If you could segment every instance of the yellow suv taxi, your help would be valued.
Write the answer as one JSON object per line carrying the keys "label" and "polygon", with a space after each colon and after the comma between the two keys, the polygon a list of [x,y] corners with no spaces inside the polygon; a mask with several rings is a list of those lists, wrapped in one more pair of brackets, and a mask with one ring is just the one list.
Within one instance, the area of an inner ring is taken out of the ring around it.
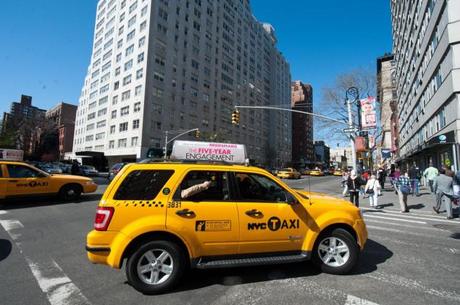
{"label": "yellow suv taxi", "polygon": [[97,185],[89,178],[78,176],[55,174],[51,175],[24,162],[0,161],[0,199],[6,199],[15,197],[49,195],[57,195],[64,200],[75,200],[83,193],[90,193],[96,191]]}
{"label": "yellow suv taxi", "polygon": [[124,262],[128,282],[137,290],[146,294],[155,294],[172,288],[180,279],[186,269],[191,267],[200,269],[298,262],[311,259],[325,272],[336,274],[347,274],[355,265],[367,239],[367,230],[359,209],[347,201],[324,195],[297,191],[292,189],[280,180],[261,168],[241,165],[206,163],[183,161],[179,162],[166,161],[162,162],[127,164],[108,186],[97,208],[93,230],[88,234],[86,248],[90,262],[121,268]]}

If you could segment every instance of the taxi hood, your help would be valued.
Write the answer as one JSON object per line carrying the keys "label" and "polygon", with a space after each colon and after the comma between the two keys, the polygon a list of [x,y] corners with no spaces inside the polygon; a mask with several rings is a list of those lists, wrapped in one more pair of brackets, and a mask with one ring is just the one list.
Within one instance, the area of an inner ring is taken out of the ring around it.
{"label": "taxi hood", "polygon": [[349,201],[339,198],[323,193],[311,192],[297,190],[295,191],[303,196],[304,196],[308,197],[311,204],[319,203],[324,204],[324,203],[331,204],[344,204],[348,205],[352,204]]}
{"label": "taxi hood", "polygon": [[60,180],[76,181],[84,182],[91,181],[92,179],[87,177],[75,175],[57,174],[53,174],[49,176],[52,179]]}

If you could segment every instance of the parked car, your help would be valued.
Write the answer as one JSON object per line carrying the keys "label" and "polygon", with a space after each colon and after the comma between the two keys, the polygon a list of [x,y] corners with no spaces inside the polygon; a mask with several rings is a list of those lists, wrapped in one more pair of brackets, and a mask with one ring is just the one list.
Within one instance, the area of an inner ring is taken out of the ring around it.
{"label": "parked car", "polygon": [[324,176],[324,172],[322,170],[318,169],[313,169],[315,170],[311,170],[310,173],[311,176]]}
{"label": "parked car", "polygon": [[94,166],[86,165],[82,165],[80,169],[82,174],[85,176],[98,176],[99,174],[99,173]]}
{"label": "parked car", "polygon": [[109,172],[109,174],[108,179],[111,180],[116,176],[127,163],[123,162],[121,163],[117,163],[113,165]]}
{"label": "parked car", "polygon": [[49,174],[61,174],[63,173],[62,169],[58,166],[54,164],[50,163],[40,163],[38,167],[44,171]]}
{"label": "parked car", "polygon": [[342,176],[343,172],[341,169],[337,169],[335,170],[333,175],[336,176]]}

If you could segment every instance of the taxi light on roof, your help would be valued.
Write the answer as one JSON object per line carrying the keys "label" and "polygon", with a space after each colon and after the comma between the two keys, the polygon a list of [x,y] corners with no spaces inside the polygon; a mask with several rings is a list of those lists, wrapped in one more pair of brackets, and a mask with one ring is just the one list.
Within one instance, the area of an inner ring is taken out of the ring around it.
{"label": "taxi light on roof", "polygon": [[180,160],[212,161],[223,162],[238,164],[244,164],[247,158],[245,146],[241,144],[223,143],[204,142],[188,141],[175,141],[173,147],[171,155],[171,159]]}

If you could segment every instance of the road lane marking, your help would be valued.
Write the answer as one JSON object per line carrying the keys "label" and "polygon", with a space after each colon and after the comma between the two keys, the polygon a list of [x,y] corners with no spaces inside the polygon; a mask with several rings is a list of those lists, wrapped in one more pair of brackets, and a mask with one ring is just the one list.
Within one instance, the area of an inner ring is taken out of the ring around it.
{"label": "road lane marking", "polygon": [[[425,217],[429,217],[445,219],[445,216],[435,214],[434,215],[432,210],[430,211],[417,210],[415,213],[413,208],[409,213],[412,215]],[[375,212],[376,213],[385,213],[392,214],[401,215],[400,209],[392,209],[386,208],[378,209],[365,207],[361,207],[362,210],[371,211]]]}
{"label": "road lane marking", "polygon": [[460,295],[455,292],[441,289],[436,289],[425,286],[419,281],[404,277],[392,274],[376,271],[372,273],[364,274],[362,276],[380,281],[389,284],[414,290],[423,293],[438,297],[440,297],[460,302]]}
{"label": "road lane marking", "polygon": [[41,290],[45,293],[51,305],[91,305],[88,299],[82,294],[80,290],[65,273],[61,267],[52,259],[50,258],[46,261],[36,262],[24,254],[21,242],[17,242],[17,238],[22,235],[16,231],[25,227],[17,220],[0,220],[0,224],[10,236],[15,243],[21,254],[23,254],[26,261]]}
{"label": "road lane marking", "polygon": [[0,215],[8,214],[6,213],[8,212],[4,210],[0,210]]}
{"label": "road lane marking", "polygon": [[406,222],[413,223],[423,224],[427,224],[427,222],[411,220],[404,219],[400,218],[390,217],[383,216],[371,215],[364,214],[364,218],[373,218],[382,219],[393,220]]}
{"label": "road lane marking", "polygon": [[[42,291],[46,294],[51,305],[59,305],[63,304],[74,305],[91,305],[88,299],[82,294],[80,290],[64,272],[60,266],[52,259],[48,262],[38,264],[26,257],[26,260],[30,268]],[[46,275],[51,273],[51,276]]]}
{"label": "road lane marking", "polygon": [[373,237],[372,235],[372,240],[383,241],[389,243],[394,243],[396,244],[405,246],[409,248],[423,249],[427,249],[428,248],[431,250],[437,251],[441,251],[450,254],[460,254],[460,249],[455,248],[443,247],[436,246],[427,244],[426,243],[422,244],[419,244],[405,241],[397,239],[379,235],[374,235]]}
{"label": "road lane marking", "polygon": [[349,294],[347,297],[346,301],[344,305],[377,305],[379,304],[363,299],[359,298]]}
{"label": "road lane marking", "polygon": [[438,239],[440,238],[452,240],[448,237],[436,235],[431,235],[422,233],[410,232],[397,229],[382,227],[370,225],[365,226],[369,229],[392,232],[397,233],[403,235],[409,235],[426,238],[427,237]]}
{"label": "road lane marking", "polygon": [[[437,222],[443,222],[453,224],[459,224],[458,221],[454,220],[449,220],[444,217],[440,218],[438,217],[440,216],[433,216],[428,215],[426,216],[412,216],[407,214],[395,213],[379,212],[375,213],[371,215],[377,214],[381,214],[380,215],[384,214],[388,214],[388,216],[392,216],[403,219],[415,219],[428,221]],[[369,215],[371,214],[366,213],[363,213],[363,215]]]}
{"label": "road lane marking", "polygon": [[400,223],[383,221],[379,220],[371,219],[367,219],[365,220],[366,224],[369,223],[385,224],[391,226],[396,226],[408,228],[411,228],[419,230],[423,230],[436,231],[441,232],[439,231],[446,232],[450,232],[449,230],[433,227],[429,226],[425,227],[423,226],[409,225]]}

